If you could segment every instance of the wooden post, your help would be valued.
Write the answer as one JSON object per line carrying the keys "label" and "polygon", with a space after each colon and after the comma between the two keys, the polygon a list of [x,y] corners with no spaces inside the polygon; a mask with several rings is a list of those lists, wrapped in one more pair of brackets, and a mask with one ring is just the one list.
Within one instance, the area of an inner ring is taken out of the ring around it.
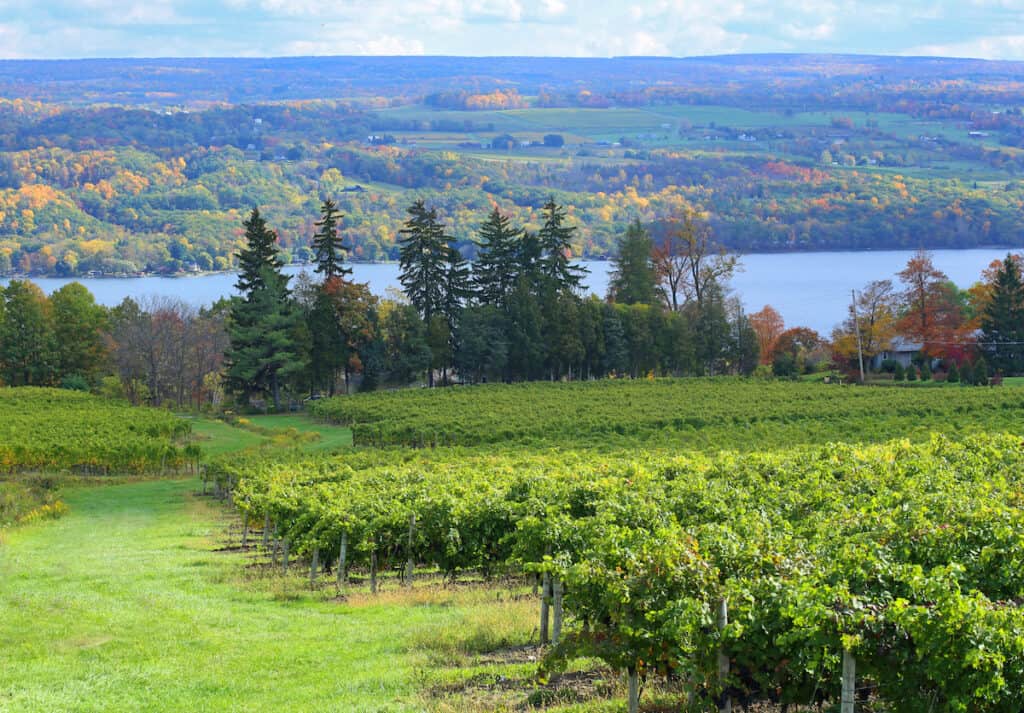
{"label": "wooden post", "polygon": [[[732,705],[731,696],[726,693],[730,668],[730,663],[729,658],[723,647],[720,646],[718,656],[718,670],[719,682],[722,688],[722,695],[719,709],[721,713],[731,713],[732,709]],[[727,600],[723,597],[719,602],[717,621],[717,626],[720,631],[724,630],[728,623],[728,611]]]}
{"label": "wooden post", "polygon": [[271,566],[276,568],[277,564],[280,546],[280,539],[275,537],[272,543],[271,556]]}
{"label": "wooden post", "polygon": [[248,537],[249,531],[249,519],[247,513],[243,513],[243,526],[241,543],[241,547],[243,550],[247,548]]}
{"label": "wooden post", "polygon": [[287,575],[289,564],[289,541],[285,538],[282,542],[283,551],[282,560],[282,573]]}
{"label": "wooden post", "polygon": [[316,576],[319,565],[319,547],[315,547],[312,554],[309,579],[311,589],[315,587]]}
{"label": "wooden post", "polygon": [[340,550],[339,555],[337,581],[339,588],[343,587],[346,581],[345,569],[347,565],[346,561],[347,555],[347,533],[343,532],[341,536]]}
{"label": "wooden post", "polygon": [[841,700],[841,713],[855,713],[856,679],[856,666],[855,659],[851,652],[845,649],[842,651],[842,677]]}
{"label": "wooden post", "polygon": [[553,583],[553,611],[552,634],[552,644],[557,646],[560,640],[563,618],[563,586],[562,581],[558,578],[554,578]]}
{"label": "wooden post", "polygon": [[633,667],[628,670],[628,713],[639,713],[639,678],[637,669]]}
{"label": "wooden post", "polygon": [[374,547],[371,552],[370,586],[371,594],[377,594],[377,560],[376,541],[374,541]]}
{"label": "wooden post", "polygon": [[263,529],[262,540],[262,547],[265,551],[267,548],[269,539],[270,531],[270,517],[269,512],[265,513]]}
{"label": "wooden post", "polygon": [[409,520],[408,542],[407,545],[408,550],[405,577],[405,587],[411,587],[415,568],[415,561],[413,553],[413,547],[416,519],[415,513],[411,513]]}
{"label": "wooden post", "polygon": [[540,645],[547,645],[549,642],[549,607],[551,592],[551,578],[549,573],[545,572],[542,579],[540,617]]}

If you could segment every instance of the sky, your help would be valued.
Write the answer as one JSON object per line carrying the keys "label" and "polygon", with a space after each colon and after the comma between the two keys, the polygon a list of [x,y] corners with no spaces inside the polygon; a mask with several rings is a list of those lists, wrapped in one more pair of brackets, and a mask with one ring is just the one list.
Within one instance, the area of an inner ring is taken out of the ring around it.
{"label": "sky", "polygon": [[213,56],[378,55],[506,55],[583,56],[656,55],[687,56],[757,52],[805,52],[928,55],[1024,60],[1024,0],[649,0],[630,2],[603,0],[261,0],[0,0],[0,58],[40,58]]}

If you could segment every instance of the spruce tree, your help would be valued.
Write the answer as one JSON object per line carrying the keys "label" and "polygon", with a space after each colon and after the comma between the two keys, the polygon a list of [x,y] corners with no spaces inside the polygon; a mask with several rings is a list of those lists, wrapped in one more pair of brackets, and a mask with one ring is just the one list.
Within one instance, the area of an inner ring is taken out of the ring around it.
{"label": "spruce tree", "polygon": [[266,286],[263,280],[263,269],[269,267],[278,273],[284,265],[278,254],[276,234],[268,228],[257,207],[253,207],[249,217],[244,222],[246,247],[237,254],[239,269],[238,279],[234,288],[245,297]]}
{"label": "spruce tree", "polygon": [[994,368],[1005,374],[1015,374],[1024,372],[1024,310],[1024,286],[1018,265],[1008,254],[996,274],[992,286],[991,296],[982,313],[981,325],[983,349]]}
{"label": "spruce tree", "polygon": [[324,281],[334,277],[344,277],[352,274],[352,270],[344,265],[345,254],[351,249],[345,244],[338,232],[338,222],[343,216],[337,209],[336,205],[332,200],[326,199],[321,207],[321,219],[315,224],[317,229],[313,236],[312,245],[315,254],[316,266],[315,271],[323,276]]}
{"label": "spruce tree", "polygon": [[505,307],[516,284],[522,262],[531,260],[532,256],[520,253],[523,247],[519,239],[523,231],[519,228],[512,228],[509,217],[502,215],[496,207],[480,228],[478,234],[479,238],[476,242],[478,249],[477,259],[473,267],[473,279],[479,301],[483,304]]}
{"label": "spruce tree", "polygon": [[444,226],[438,221],[435,209],[427,210],[422,199],[417,201],[406,211],[411,215],[401,232],[399,260],[400,264],[400,281],[408,297],[426,322],[443,309],[446,279],[446,266],[450,258],[449,249],[449,239],[444,233]]}
{"label": "spruce tree", "polygon": [[625,304],[658,304],[657,280],[651,256],[653,243],[649,234],[637,219],[628,228],[625,234],[618,242],[616,254],[612,261],[614,265],[609,286],[609,298],[615,302]]}
{"label": "spruce tree", "polygon": [[303,369],[302,348],[304,344],[303,323],[288,290],[288,277],[281,273],[282,264],[277,253],[275,234],[268,228],[255,207],[245,223],[246,231],[246,246],[238,255],[241,270],[237,285],[242,294],[232,299],[228,328],[229,344],[225,357],[227,390],[241,397],[242,403],[247,403],[253,394],[271,395],[276,409],[280,408],[281,386]]}
{"label": "spruce tree", "polygon": [[541,267],[543,274],[554,283],[558,291],[579,289],[583,278],[589,272],[584,268],[575,266],[570,263],[568,255],[571,250],[571,241],[577,228],[564,226],[565,210],[555,202],[553,196],[544,207],[544,222],[537,236],[542,254]]}
{"label": "spruce tree", "polygon": [[[428,327],[433,323],[435,315],[453,319],[466,288],[462,286],[466,276],[466,269],[461,257],[451,246],[451,238],[444,233],[444,226],[438,221],[436,210],[426,208],[422,200],[417,200],[408,210],[410,217],[401,231],[400,250],[400,281],[410,301],[414,305]],[[434,349],[434,361],[443,361],[441,351],[450,351],[450,343],[442,350],[440,346]],[[433,369],[429,369],[428,384],[434,386]]]}
{"label": "spruce tree", "polygon": [[454,332],[463,306],[472,296],[470,270],[468,262],[454,245],[448,244],[446,252],[446,258],[444,268],[444,286],[441,310],[444,314],[449,324],[449,328]]}

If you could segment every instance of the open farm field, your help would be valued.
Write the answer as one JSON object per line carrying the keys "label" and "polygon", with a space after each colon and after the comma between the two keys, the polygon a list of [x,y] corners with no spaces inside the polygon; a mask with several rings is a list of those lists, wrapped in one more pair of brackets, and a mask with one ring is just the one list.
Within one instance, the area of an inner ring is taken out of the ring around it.
{"label": "open farm field", "polygon": [[641,444],[648,448],[670,448],[690,450],[760,450],[833,441],[877,442],[896,437],[924,439],[932,432],[956,434],[988,430],[1020,432],[1024,407],[1024,391],[1013,388],[991,389],[946,388],[932,389],[859,388],[815,383],[797,383],[718,379],[645,380],[474,386],[432,390],[385,392],[324,400],[311,406],[312,415],[351,427],[355,445],[391,446],[535,444],[545,446],[616,449]]}

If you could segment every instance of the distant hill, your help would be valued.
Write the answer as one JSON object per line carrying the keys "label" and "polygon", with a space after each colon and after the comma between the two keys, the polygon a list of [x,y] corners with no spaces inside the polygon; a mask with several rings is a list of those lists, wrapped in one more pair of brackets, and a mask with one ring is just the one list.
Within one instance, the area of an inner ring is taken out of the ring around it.
{"label": "distant hill", "polygon": [[452,90],[487,92],[510,86],[522,94],[536,94],[542,90],[563,91],[585,87],[592,91],[623,92],[662,86],[716,87],[727,81],[749,86],[769,82],[776,86],[811,86],[860,80],[888,84],[910,80],[916,83],[941,79],[1018,83],[1024,74],[1024,62],[991,61],[948,58],[794,54],[753,54],[679,58],[645,57],[594,58],[503,57],[350,57],[25,60],[0,60],[0,96],[71,104],[106,103],[138,105],[187,105],[214,102],[240,103],[285,100],[417,96]]}

